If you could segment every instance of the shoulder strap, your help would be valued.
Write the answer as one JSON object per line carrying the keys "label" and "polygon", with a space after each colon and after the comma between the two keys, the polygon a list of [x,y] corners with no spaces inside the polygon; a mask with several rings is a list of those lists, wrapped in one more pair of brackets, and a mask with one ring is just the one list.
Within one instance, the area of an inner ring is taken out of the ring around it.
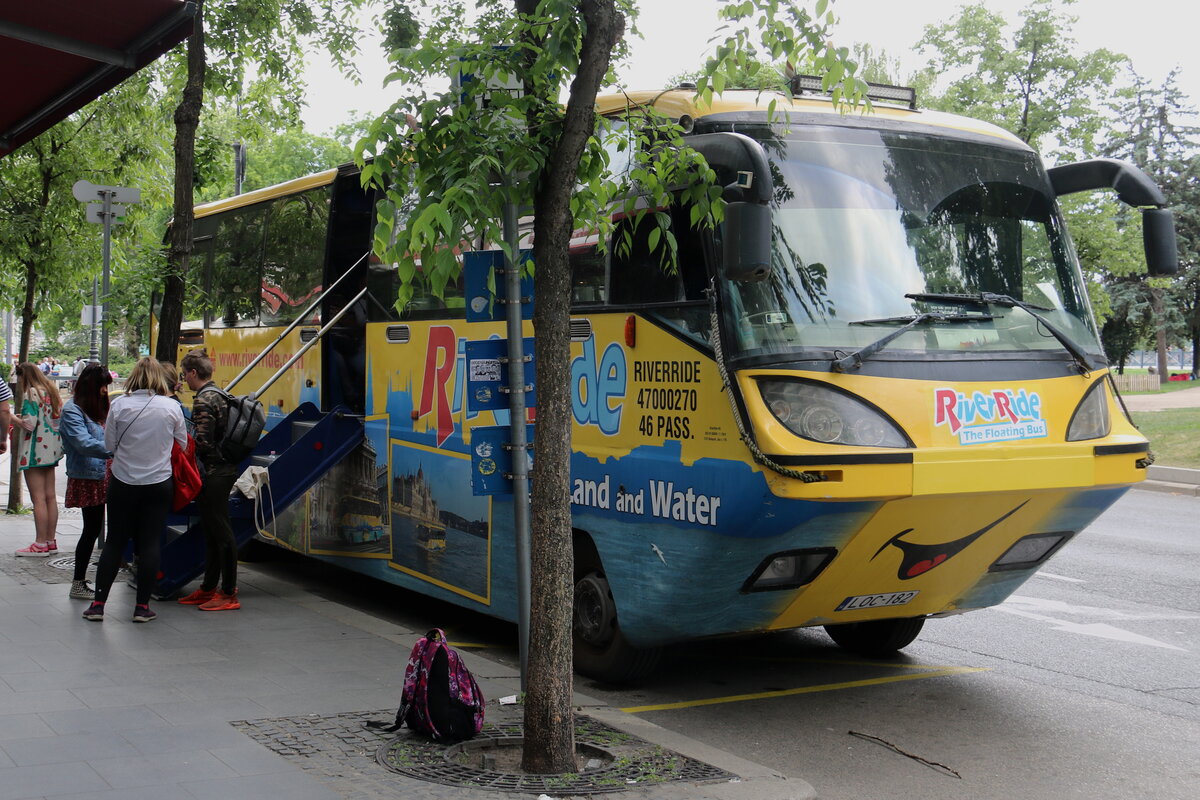
{"label": "shoulder strap", "polygon": [[115,454],[122,439],[132,425],[142,414],[154,399],[155,395],[151,394],[151,395],[147,402],[139,411],[135,416],[125,427],[125,428],[118,437],[113,447],[113,453]]}

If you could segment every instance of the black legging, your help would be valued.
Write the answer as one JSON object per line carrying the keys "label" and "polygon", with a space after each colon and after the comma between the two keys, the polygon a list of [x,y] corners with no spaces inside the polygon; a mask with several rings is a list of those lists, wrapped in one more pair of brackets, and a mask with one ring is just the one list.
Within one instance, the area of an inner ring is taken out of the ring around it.
{"label": "black legging", "polygon": [[115,579],[126,544],[133,538],[138,552],[136,604],[146,605],[155,586],[160,562],[160,538],[164,528],[173,492],[173,478],[156,484],[140,485],[125,484],[114,476],[110,483],[108,498],[108,533],[97,570],[95,598],[96,602],[105,602],[112,584]]}
{"label": "black legging", "polygon": [[73,581],[83,581],[93,553],[95,544],[103,528],[106,507],[102,504],[97,506],[81,507],[83,527],[75,552]]}

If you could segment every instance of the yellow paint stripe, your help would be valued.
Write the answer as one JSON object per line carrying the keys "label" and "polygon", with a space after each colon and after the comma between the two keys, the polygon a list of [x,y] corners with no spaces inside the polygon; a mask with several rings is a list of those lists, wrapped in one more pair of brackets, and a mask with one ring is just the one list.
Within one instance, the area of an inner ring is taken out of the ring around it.
{"label": "yellow paint stripe", "polygon": [[774,657],[759,656],[750,658],[755,661],[774,663],[795,663],[821,665],[875,667],[885,667],[890,669],[913,670],[931,670],[956,669],[950,665],[914,664],[897,663],[890,661],[876,661],[796,657]]}
{"label": "yellow paint stripe", "polygon": [[802,687],[794,689],[731,696],[653,705],[629,707],[619,709],[628,713],[641,713],[653,711],[675,710],[693,707],[776,698],[811,693],[863,687],[912,680],[986,671],[987,668],[956,667],[915,674],[907,674],[855,681]]}

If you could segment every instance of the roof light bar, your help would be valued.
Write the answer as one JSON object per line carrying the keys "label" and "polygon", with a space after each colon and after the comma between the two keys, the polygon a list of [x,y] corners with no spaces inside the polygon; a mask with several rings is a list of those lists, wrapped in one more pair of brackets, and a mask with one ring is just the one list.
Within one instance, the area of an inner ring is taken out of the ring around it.
{"label": "roof light bar", "polygon": [[[868,90],[866,94],[872,100],[887,102],[908,106],[911,110],[916,110],[916,92],[914,88],[877,83],[867,82]],[[793,95],[814,94],[829,95],[828,91],[823,88],[822,80],[819,76],[805,75],[794,75],[790,82],[790,88]]]}

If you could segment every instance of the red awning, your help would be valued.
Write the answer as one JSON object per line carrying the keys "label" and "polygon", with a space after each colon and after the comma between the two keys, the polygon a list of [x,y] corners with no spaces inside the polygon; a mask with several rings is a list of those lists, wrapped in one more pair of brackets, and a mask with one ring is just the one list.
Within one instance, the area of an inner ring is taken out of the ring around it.
{"label": "red awning", "polygon": [[192,32],[195,3],[181,0],[122,0],[113,3],[90,0],[0,0],[0,96],[0,158],[92,101],[182,41]]}

